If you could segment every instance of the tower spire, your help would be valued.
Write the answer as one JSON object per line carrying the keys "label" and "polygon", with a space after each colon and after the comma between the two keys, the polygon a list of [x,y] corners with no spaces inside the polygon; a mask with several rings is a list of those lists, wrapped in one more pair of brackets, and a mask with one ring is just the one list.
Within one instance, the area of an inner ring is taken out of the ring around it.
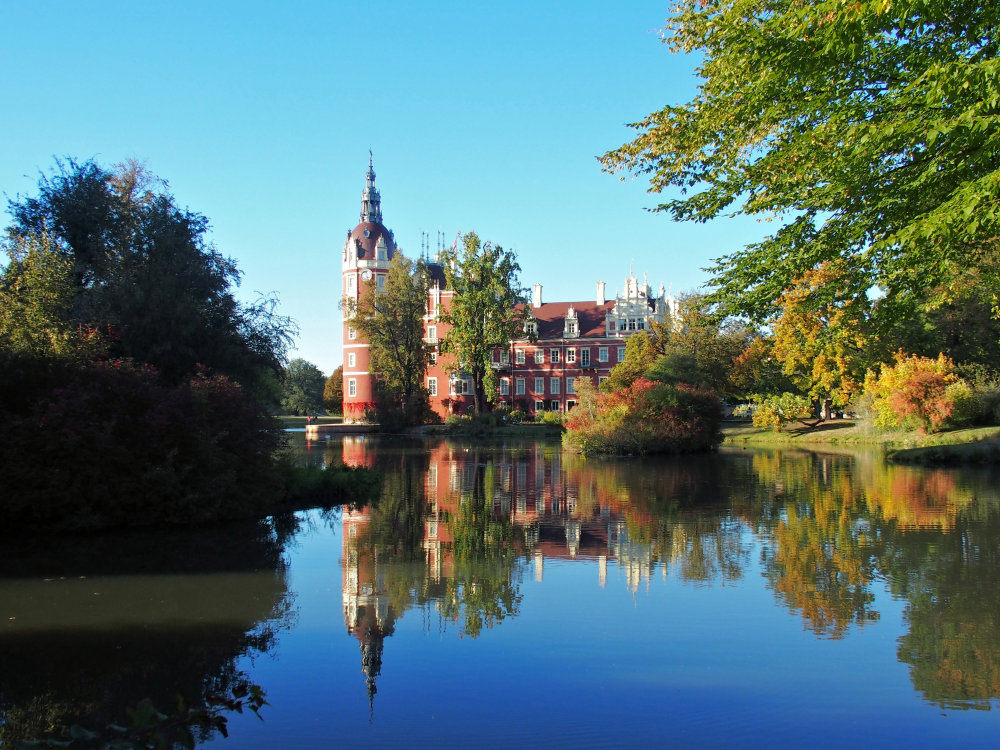
{"label": "tower spire", "polygon": [[366,186],[362,194],[362,204],[360,220],[362,223],[367,222],[382,223],[382,218],[380,200],[380,195],[375,185],[375,173],[373,167],[373,158],[371,148],[369,152],[370,157],[369,162],[369,166],[366,178]]}

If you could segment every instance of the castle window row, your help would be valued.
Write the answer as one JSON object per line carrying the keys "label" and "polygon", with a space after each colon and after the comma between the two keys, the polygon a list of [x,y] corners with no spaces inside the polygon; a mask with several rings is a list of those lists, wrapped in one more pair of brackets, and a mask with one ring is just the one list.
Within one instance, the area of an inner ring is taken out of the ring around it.
{"label": "castle window row", "polygon": [[[577,349],[577,347],[565,348],[565,364],[578,364],[582,367],[590,367],[592,360],[592,349],[588,346]],[[514,352],[514,361],[516,365],[526,365],[529,350],[535,365],[541,365],[546,364],[546,350],[542,348],[531,350],[516,348]],[[548,352],[548,364],[559,364],[562,360],[562,350],[558,348],[550,348]],[[610,363],[610,347],[598,347],[596,361],[600,363]],[[500,349],[494,355],[494,362],[508,365],[510,360],[509,351]],[[626,348],[622,347],[616,347],[616,364],[624,361]]]}

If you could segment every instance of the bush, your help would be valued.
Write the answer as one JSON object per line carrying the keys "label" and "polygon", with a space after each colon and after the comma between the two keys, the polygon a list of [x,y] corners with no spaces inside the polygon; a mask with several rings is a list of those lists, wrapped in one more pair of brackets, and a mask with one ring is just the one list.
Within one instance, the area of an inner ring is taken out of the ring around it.
{"label": "bush", "polygon": [[272,501],[280,480],[272,457],[281,440],[275,421],[263,414],[238,385],[224,376],[200,374],[175,387],[164,383],[154,368],[126,360],[86,365],[67,377],[63,384],[44,393],[18,413],[0,414],[0,463],[5,469],[0,479],[0,527],[90,528],[161,523],[191,523],[249,516]]}
{"label": "bush", "polygon": [[788,423],[794,420],[808,418],[812,412],[812,402],[808,397],[790,392],[785,392],[779,395],[758,396],[754,398],[755,402],[752,412],[752,423],[755,427],[769,428],[779,432]]}
{"label": "bush", "polygon": [[680,384],[675,386],[640,378],[627,387],[610,393],[596,394],[585,388],[579,395],[581,400],[566,417],[563,444],[568,449],[585,455],[606,454],[638,454],[710,450],[721,441],[721,403],[714,392]]}
{"label": "bush", "polygon": [[970,419],[975,409],[971,389],[967,383],[957,378],[951,359],[942,354],[935,359],[897,352],[894,365],[883,364],[879,376],[870,370],[865,377],[864,400],[870,404],[874,427],[883,429],[890,428],[916,429],[929,432],[939,431],[946,423],[958,426]]}

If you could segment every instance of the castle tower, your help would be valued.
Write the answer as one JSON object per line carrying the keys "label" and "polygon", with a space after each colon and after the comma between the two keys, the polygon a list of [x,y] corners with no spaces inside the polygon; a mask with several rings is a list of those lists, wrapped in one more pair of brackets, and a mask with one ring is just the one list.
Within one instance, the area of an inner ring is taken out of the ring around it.
{"label": "castle tower", "polygon": [[369,365],[369,346],[359,331],[348,325],[351,306],[356,304],[365,289],[372,285],[380,288],[385,282],[390,262],[396,250],[393,234],[383,225],[380,194],[375,184],[375,175],[370,152],[370,158],[365,187],[361,197],[360,221],[354,229],[348,232],[343,249],[342,265],[343,321],[343,412],[345,422],[359,421],[374,404],[373,380]]}

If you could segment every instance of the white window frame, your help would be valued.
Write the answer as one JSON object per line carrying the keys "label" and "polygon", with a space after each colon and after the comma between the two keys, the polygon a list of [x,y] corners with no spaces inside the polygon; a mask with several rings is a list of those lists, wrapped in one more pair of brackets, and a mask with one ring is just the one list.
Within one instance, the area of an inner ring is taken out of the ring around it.
{"label": "white window frame", "polygon": [[438,395],[437,388],[437,377],[429,377],[427,382],[428,392],[431,397],[435,397]]}
{"label": "white window frame", "polygon": [[508,378],[502,378],[500,381],[500,394],[505,396],[510,394],[510,382]]}
{"label": "white window frame", "polygon": [[549,350],[549,359],[551,364],[558,364],[560,361],[560,349],[554,348]]}
{"label": "white window frame", "polygon": [[348,327],[348,338],[351,340],[355,340],[357,337],[357,333],[356,328],[352,327]]}
{"label": "white window frame", "polygon": [[608,363],[608,347],[599,347],[598,357],[598,361],[602,363]]}
{"label": "white window frame", "polygon": [[534,384],[533,393],[545,393],[545,381],[544,377],[534,377]]}
{"label": "white window frame", "polygon": [[348,353],[348,366],[352,368],[356,367],[356,357],[355,353],[351,352],[352,353]]}
{"label": "white window frame", "polygon": [[545,353],[543,349],[539,348],[534,351],[534,364],[544,364]]}
{"label": "white window frame", "polygon": [[354,378],[348,378],[348,397],[357,397],[357,380]]}
{"label": "white window frame", "polygon": [[545,410],[544,404],[544,400],[535,400],[534,405],[534,409],[537,413]]}
{"label": "white window frame", "polygon": [[566,377],[566,394],[575,394],[575,377]]}
{"label": "white window frame", "polygon": [[525,350],[521,349],[517,349],[515,353],[515,360],[516,364],[521,365],[525,364]]}
{"label": "white window frame", "polygon": [[581,358],[581,367],[589,367],[591,362],[591,351],[589,347],[585,347],[580,350]]}
{"label": "white window frame", "polygon": [[556,377],[550,377],[550,394],[559,394],[561,391],[561,382],[560,378]]}
{"label": "white window frame", "polygon": [[625,360],[626,354],[626,347],[617,347],[617,362],[621,363]]}
{"label": "white window frame", "polygon": [[568,348],[566,351],[566,364],[575,364],[576,360],[576,348]]}
{"label": "white window frame", "polygon": [[525,378],[521,377],[515,379],[515,387],[516,395],[524,395],[526,391],[525,390]]}

